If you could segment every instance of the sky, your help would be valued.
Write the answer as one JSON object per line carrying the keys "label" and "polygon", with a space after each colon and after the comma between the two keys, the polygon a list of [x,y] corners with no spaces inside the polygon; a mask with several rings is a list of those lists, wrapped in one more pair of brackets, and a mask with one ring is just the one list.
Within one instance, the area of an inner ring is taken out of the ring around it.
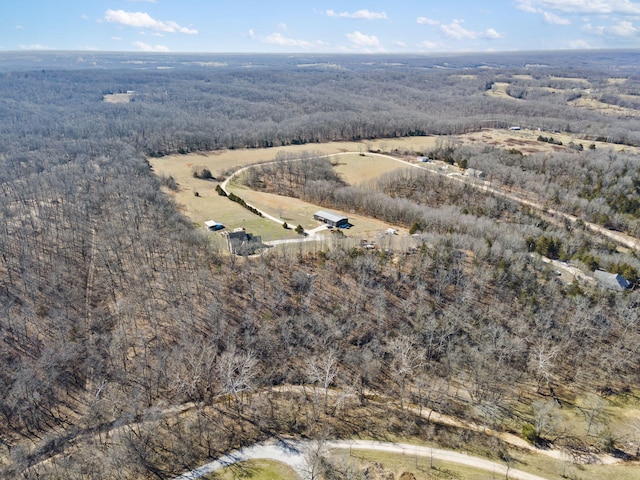
{"label": "sky", "polygon": [[424,53],[623,48],[640,48],[640,0],[398,0],[392,1],[368,0],[81,0],[0,0],[0,51],[47,50],[133,51],[227,53]]}

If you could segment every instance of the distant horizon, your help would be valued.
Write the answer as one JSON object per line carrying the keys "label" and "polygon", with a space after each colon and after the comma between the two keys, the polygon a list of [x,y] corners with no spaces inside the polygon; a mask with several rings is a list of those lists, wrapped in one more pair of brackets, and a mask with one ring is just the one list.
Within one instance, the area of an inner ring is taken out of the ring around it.
{"label": "distant horizon", "polygon": [[418,0],[391,3],[380,0],[344,0],[340,1],[318,0],[311,3],[287,0],[227,2],[223,3],[203,0],[106,0],[99,2],[80,0],[65,0],[63,7],[49,0],[4,0],[0,6],[0,52],[19,51],[75,51],[184,53],[359,54],[439,54],[544,51],[629,49],[640,48],[640,1],[633,0],[498,0],[480,3],[469,0],[457,0],[427,5]]}
{"label": "distant horizon", "polygon": [[131,50],[84,50],[62,49],[56,50],[52,49],[42,50],[0,50],[0,55],[5,54],[57,54],[61,53],[76,54],[127,54],[161,56],[182,55],[262,55],[267,56],[271,55],[280,56],[414,56],[424,56],[445,55],[449,56],[480,55],[524,54],[583,53],[596,53],[609,51],[636,52],[640,53],[640,46],[637,47],[611,47],[576,49],[537,49],[482,51],[431,51],[427,52],[421,51],[389,52],[333,52],[275,51],[271,52],[251,51],[178,51],[162,52]]}

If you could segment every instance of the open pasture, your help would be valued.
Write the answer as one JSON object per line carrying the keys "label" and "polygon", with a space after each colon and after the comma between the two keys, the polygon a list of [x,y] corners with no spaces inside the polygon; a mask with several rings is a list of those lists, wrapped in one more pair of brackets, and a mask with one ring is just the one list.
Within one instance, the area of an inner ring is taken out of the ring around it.
{"label": "open pasture", "polygon": [[[257,216],[225,197],[219,196],[215,190],[217,181],[194,178],[192,172],[194,166],[205,166],[215,173],[214,166],[224,165],[225,170],[265,160],[267,152],[271,153],[274,149],[228,151],[221,155],[212,154],[204,155],[176,155],[168,157],[148,159],[157,175],[172,176],[178,184],[179,188],[176,192],[168,190],[185,215],[198,225],[203,225],[206,220],[214,220],[223,224],[230,230],[243,226],[248,232],[262,236],[264,241],[298,238],[293,229],[287,230],[275,222]],[[285,222],[292,228],[301,224],[306,231],[312,229],[320,225],[312,217],[315,212],[326,208],[297,199],[251,190],[234,180],[229,184],[228,189],[256,208]],[[348,183],[358,183],[358,172],[363,173],[362,181],[369,180],[385,172],[401,168],[402,164],[391,159],[367,154],[363,157],[358,154],[347,154],[336,158],[335,161]],[[338,212],[348,216],[354,227],[343,232],[349,236],[372,238],[392,227],[402,233],[402,229],[378,220],[346,212]],[[353,142],[333,143],[327,150],[347,150],[357,144]],[[381,144],[374,144],[372,148],[381,148]],[[324,236],[332,235],[328,228]],[[399,146],[401,142],[393,142],[392,145]],[[222,162],[215,161],[222,156]],[[289,149],[294,152],[301,149]],[[405,144],[403,148],[410,148]]]}
{"label": "open pasture", "polygon": [[635,117],[640,116],[640,111],[632,109],[602,102],[595,98],[583,96],[567,103],[570,105],[590,110],[596,110],[607,115],[612,115],[630,117]]}
{"label": "open pasture", "polygon": [[[244,199],[249,204],[287,223],[291,228],[301,224],[306,231],[317,227],[322,224],[313,219],[313,214],[319,210],[330,210],[332,209],[306,202],[299,199],[251,190],[234,182],[229,189]],[[352,226],[349,230],[335,229],[350,237],[374,238],[383,233],[389,228],[395,228],[400,233],[406,233],[406,230],[376,219],[343,211],[335,212],[347,216]],[[324,236],[337,235],[328,229],[320,234]],[[272,240],[263,234],[263,240]],[[277,227],[285,233],[287,232],[282,227]]]}
{"label": "open pasture", "polygon": [[334,157],[334,161],[336,165],[334,168],[344,181],[351,185],[365,184],[379,177],[384,174],[403,168],[407,168],[406,164],[394,161],[380,155],[364,154],[347,154]]}
{"label": "open pasture", "polygon": [[248,480],[299,480],[298,474],[289,466],[281,462],[265,459],[256,459],[238,463],[238,464],[225,468],[218,472],[203,477],[204,480],[235,480],[239,479]]}
{"label": "open pasture", "polygon": [[106,103],[127,103],[131,102],[132,96],[130,93],[115,93],[113,94],[107,94],[103,95],[103,101]]}
{"label": "open pasture", "polygon": [[[525,154],[541,152],[551,152],[566,149],[568,144],[571,142],[578,144],[582,144],[585,149],[594,144],[597,149],[612,149],[616,151],[622,150],[637,153],[638,149],[627,145],[614,144],[598,141],[581,139],[570,134],[544,131],[524,129],[516,131],[505,129],[489,129],[451,137],[462,144],[486,144],[508,149],[515,149],[520,151]],[[562,146],[555,145],[544,142],[537,141],[538,136],[551,137],[562,142]]]}

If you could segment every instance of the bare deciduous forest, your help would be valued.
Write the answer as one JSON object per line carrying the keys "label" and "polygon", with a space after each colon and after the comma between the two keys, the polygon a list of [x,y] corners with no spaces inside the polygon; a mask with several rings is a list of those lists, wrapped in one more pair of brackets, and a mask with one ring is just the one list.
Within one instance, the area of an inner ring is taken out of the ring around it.
{"label": "bare deciduous forest", "polygon": [[[341,56],[218,56],[215,68],[198,65],[204,56],[146,55],[133,65],[125,55],[102,54],[80,61],[72,54],[0,54],[0,359],[0,476],[4,478],[170,478],[235,448],[272,436],[418,438],[496,458],[512,447],[493,435],[435,423],[420,412],[432,411],[521,436],[536,445],[562,447],[579,462],[605,452],[632,463],[638,459],[640,424],[611,418],[608,407],[638,406],[640,391],[638,253],[588,229],[585,222],[640,238],[640,148],[638,52],[619,51],[441,57]],[[484,172],[491,186],[578,218],[573,222],[450,179],[404,169],[365,185],[347,185],[336,175],[329,160],[282,161],[249,170],[242,180],[253,188],[298,197],[325,206],[404,225],[421,240],[421,247],[404,253],[336,246],[312,251],[274,249],[259,257],[239,258],[213,247],[208,236],[182,215],[148,165],[147,157],[209,150],[259,148],[330,141],[442,135],[440,147],[428,152],[394,152],[401,157],[423,155]],[[551,153],[530,153],[494,145],[466,145],[450,140],[456,134],[514,126],[540,131],[540,143],[564,134],[574,139]],[[624,292],[560,281],[540,256],[577,265],[587,272],[597,269],[623,274],[635,287]],[[106,103],[102,96],[128,92],[130,102]],[[581,108],[575,101],[588,96],[603,108]],[[578,425],[559,419],[565,411],[578,412]],[[607,104],[628,109],[627,114],[607,110]],[[491,95],[506,82],[505,95]]]}

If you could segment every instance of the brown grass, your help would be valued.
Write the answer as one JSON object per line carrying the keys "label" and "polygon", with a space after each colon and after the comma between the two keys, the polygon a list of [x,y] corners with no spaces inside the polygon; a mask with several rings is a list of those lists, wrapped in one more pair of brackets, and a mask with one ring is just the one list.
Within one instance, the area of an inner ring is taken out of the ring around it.
{"label": "brown grass", "polygon": [[238,463],[230,467],[225,468],[218,472],[208,475],[202,478],[209,480],[236,480],[240,479],[247,480],[297,480],[300,478],[293,469],[284,463],[272,460],[262,459],[257,459]]}
{"label": "brown grass", "polygon": [[[336,169],[347,183],[355,185],[372,180],[383,174],[404,167],[400,162],[368,154],[369,150],[396,153],[420,152],[427,153],[442,141],[442,137],[434,136],[370,140],[362,142],[337,142],[299,146],[292,146],[264,149],[247,149],[150,158],[149,161],[156,174],[173,177],[180,187],[177,192],[167,191],[175,200],[180,210],[198,225],[203,225],[206,220],[214,220],[222,223],[229,229],[244,227],[247,231],[262,236],[265,241],[296,237],[295,232],[283,229],[280,225],[259,217],[216,193],[216,181],[196,179],[192,174],[193,167],[206,167],[217,177],[246,165],[273,160],[280,151],[293,154],[312,151],[324,154],[351,152],[361,152],[342,155],[336,160]],[[578,139],[569,135],[527,130],[513,131],[505,129],[495,129],[448,137],[453,143],[468,144],[488,144],[501,148],[516,149],[525,154],[556,151],[560,147],[537,141],[539,135],[552,136],[566,145],[570,142],[583,143],[585,149],[592,143],[598,148],[609,148],[637,152],[637,148]],[[313,213],[323,207],[287,197],[252,191],[234,183],[229,188],[251,205],[287,222],[292,228],[300,224],[307,230],[319,225],[312,219]],[[347,211],[337,213],[348,215],[354,227],[343,233],[352,237],[373,239],[390,227],[398,229],[400,233],[406,233],[405,229]]]}
{"label": "brown grass", "polygon": [[590,110],[596,110],[601,113],[609,115],[627,116],[634,117],[640,116],[640,111],[628,108],[601,102],[593,98],[587,97],[581,97],[568,103],[569,105]]}
{"label": "brown grass", "polygon": [[346,154],[340,156],[335,171],[340,175],[343,180],[351,185],[358,185],[364,183],[368,183],[384,174],[403,168],[409,168],[406,164],[375,155],[367,154]]}

